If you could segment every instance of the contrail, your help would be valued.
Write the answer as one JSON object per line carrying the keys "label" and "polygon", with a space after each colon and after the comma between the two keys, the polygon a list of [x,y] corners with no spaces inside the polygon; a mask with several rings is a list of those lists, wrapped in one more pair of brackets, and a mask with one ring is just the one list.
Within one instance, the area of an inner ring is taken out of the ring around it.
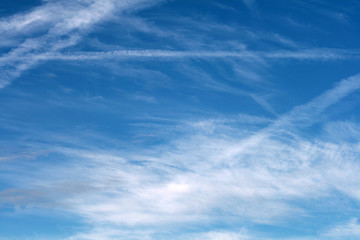
{"label": "contrail", "polygon": [[181,51],[159,50],[125,50],[117,51],[95,52],[74,52],[62,53],[56,52],[52,53],[50,52],[45,54],[34,56],[23,56],[23,58],[29,57],[33,58],[34,57],[38,60],[71,60],[69,61],[93,60],[115,58],[119,59],[124,58],[163,58],[167,59],[188,58],[226,58],[226,57],[243,59],[247,60],[268,59],[278,59],[321,60],[331,60],[352,59],[360,57],[360,49],[354,49],[350,50],[344,49],[326,49],[323,48],[319,49],[312,49],[293,51],[288,50],[276,51],[200,51]]}

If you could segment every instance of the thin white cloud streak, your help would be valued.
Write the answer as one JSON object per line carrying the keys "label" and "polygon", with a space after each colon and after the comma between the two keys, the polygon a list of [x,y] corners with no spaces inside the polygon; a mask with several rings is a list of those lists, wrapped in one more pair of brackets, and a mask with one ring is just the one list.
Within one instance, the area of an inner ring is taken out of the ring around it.
{"label": "thin white cloud streak", "polygon": [[[71,61],[84,60],[95,60],[119,58],[166,58],[170,59],[187,58],[227,58],[225,57],[234,58],[238,58],[251,61],[259,61],[262,59],[284,59],[307,60],[333,60],[356,59],[360,57],[360,50],[356,49],[351,50],[343,49],[307,49],[309,50],[287,51],[274,51],[272,52],[260,51],[184,51],[154,50],[126,50],[118,51],[96,52],[85,52],[63,53],[48,53],[35,57],[39,60],[67,60]],[[27,55],[22,57],[26,59]],[[27,56],[31,58],[33,56]]]}
{"label": "thin white cloud streak", "polygon": [[[224,59],[228,58],[239,59],[250,62],[264,62],[264,60],[281,60],[283,59],[321,61],[330,61],[352,59],[356,59],[360,57],[359,50],[329,49],[313,49],[298,51],[276,51],[272,52],[252,51],[242,51],[238,52],[230,51],[179,51],[157,50],[129,50],[101,52],[87,52],[59,53],[60,50],[80,42],[81,36],[77,34],[73,34],[69,39],[62,41],[55,41],[53,45],[50,41],[49,50],[43,50],[43,53],[33,53],[34,50],[42,52],[42,41],[46,42],[48,37],[29,40],[25,42],[18,48],[5,55],[0,58],[0,67],[3,68],[3,75],[0,84],[0,88],[7,86],[12,80],[17,78],[26,70],[42,62],[54,60],[61,61],[94,61],[107,59],[112,60],[145,60],[151,58],[162,60],[171,61],[182,59],[196,58],[205,59]],[[274,113],[268,106],[262,105],[271,112]],[[251,78],[257,77],[254,73]]]}
{"label": "thin white cloud streak", "polygon": [[267,111],[271,113],[276,116],[278,115],[275,110],[268,102],[269,101],[267,101],[265,96],[261,96],[254,94],[250,94],[250,95],[254,100],[255,101]]}
{"label": "thin white cloud streak", "polygon": [[358,74],[342,80],[341,80],[331,89],[326,91],[306,104],[294,107],[291,111],[281,116],[275,121],[267,127],[261,130],[254,135],[248,138],[243,140],[243,143],[234,148],[235,147],[230,147],[227,151],[227,157],[232,157],[243,151],[245,149],[259,145],[263,141],[274,135],[277,135],[279,131],[282,134],[292,134],[292,131],[299,128],[309,126],[318,120],[319,115],[329,107],[335,104],[342,99],[352,93],[360,89],[360,74]]}
{"label": "thin white cloud streak", "polygon": [[345,79],[338,82],[333,88],[328,90],[308,103],[304,105],[296,107],[277,122],[281,124],[285,121],[291,122],[293,124],[305,123],[309,124],[317,120],[313,117],[320,114],[329,107],[335,104],[342,99],[354,92],[360,90],[360,74],[357,74]]}
{"label": "thin white cloud streak", "polygon": [[[139,8],[141,4],[147,6],[151,1],[138,0],[132,1],[124,0],[120,1],[108,0],[79,0],[71,2],[61,1],[49,1],[29,12],[24,14],[20,14],[0,20],[0,33],[12,35],[25,35],[25,41],[20,44],[9,52],[0,57],[0,68],[2,71],[2,75],[0,79],[0,88],[7,86],[12,80],[20,76],[22,72],[38,64],[37,56],[41,55],[48,52],[57,52],[67,47],[72,46],[79,42],[85,32],[90,30],[93,25],[103,20],[111,18],[113,14],[128,10],[133,10]],[[27,37],[38,29],[44,33],[37,36]]]}
{"label": "thin white cloud streak", "polygon": [[255,4],[255,0],[242,0],[242,1],[249,9],[253,9]]}

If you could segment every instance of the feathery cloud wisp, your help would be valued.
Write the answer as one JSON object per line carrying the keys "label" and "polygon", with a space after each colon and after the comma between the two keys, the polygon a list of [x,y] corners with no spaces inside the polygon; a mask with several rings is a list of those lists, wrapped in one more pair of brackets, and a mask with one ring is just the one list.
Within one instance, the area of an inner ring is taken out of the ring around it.
{"label": "feathery cloud wisp", "polygon": [[[120,1],[106,0],[92,0],[90,1],[79,0],[71,2],[59,1],[49,1],[29,12],[24,14],[20,14],[0,20],[0,31],[5,34],[14,35],[19,35],[25,38],[23,42],[0,57],[0,68],[3,73],[0,82],[0,89],[9,84],[12,80],[20,76],[22,72],[38,64],[39,60],[38,57],[49,52],[57,52],[67,47],[73,46],[81,40],[82,36],[85,32],[90,30],[93,25],[105,19],[109,19],[115,12],[121,12],[139,8],[141,3],[149,3],[149,1],[140,0],[130,1],[124,0]],[[39,29],[44,32],[38,36],[31,36],[31,33]]]}
{"label": "feathery cloud wisp", "polygon": [[[96,151],[93,145],[89,150],[76,148],[52,148],[52,151],[67,157],[70,161],[62,166],[39,169],[39,173],[42,177],[36,180],[24,178],[31,190],[2,192],[3,201],[23,205],[31,204],[39,207],[58,206],[82,217],[98,228],[105,225],[123,229],[141,229],[150,227],[156,232],[161,232],[163,228],[172,229],[174,225],[183,226],[200,223],[210,225],[219,220],[213,214],[220,213],[220,221],[233,222],[273,223],[289,218],[292,214],[303,215],[307,211],[296,204],[298,200],[314,201],[327,198],[336,190],[348,197],[360,199],[355,182],[360,181],[358,174],[360,167],[356,162],[360,150],[357,144],[335,144],[321,138],[310,140],[297,135],[295,129],[308,126],[329,107],[358,89],[360,84],[360,77],[357,75],[341,81],[333,88],[308,103],[295,108],[264,129],[241,136],[233,134],[243,128],[233,126],[219,134],[215,131],[188,135],[179,139],[172,145],[161,146],[150,151],[135,152],[131,151]],[[247,235],[212,232],[208,237],[237,237],[242,240]],[[124,233],[113,230],[113,233],[104,236],[112,240]],[[14,194],[24,198],[14,198]]]}

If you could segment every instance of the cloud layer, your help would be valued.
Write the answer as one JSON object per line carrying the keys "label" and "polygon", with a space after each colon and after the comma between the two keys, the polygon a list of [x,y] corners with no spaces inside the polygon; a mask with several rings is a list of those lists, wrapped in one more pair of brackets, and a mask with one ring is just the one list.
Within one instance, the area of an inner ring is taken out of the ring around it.
{"label": "cloud layer", "polygon": [[[359,237],[358,206],[360,199],[359,177],[360,131],[357,112],[360,84],[360,74],[356,74],[359,49],[339,44],[323,44],[324,31],[320,22],[306,24],[305,20],[294,20],[296,16],[278,16],[275,5],[249,0],[233,3],[180,3],[176,1],[114,0],[79,0],[69,1],[45,1],[28,11],[0,19],[0,72],[0,132],[2,149],[0,179],[0,219],[40,216],[46,219],[53,214],[60,219],[74,217],[79,226],[66,233],[47,237],[41,233],[33,235],[29,239],[99,240],[166,239],[212,240],[277,239],[355,239]],[[310,4],[314,21],[320,16],[344,26],[350,22],[350,13],[341,14],[331,8],[331,3],[290,3],[290,9],[300,15]],[[321,37],[301,41],[294,29]],[[262,27],[253,26],[247,19],[262,22]],[[260,7],[277,14],[265,16]],[[266,24],[273,23],[280,28],[275,31]]]}

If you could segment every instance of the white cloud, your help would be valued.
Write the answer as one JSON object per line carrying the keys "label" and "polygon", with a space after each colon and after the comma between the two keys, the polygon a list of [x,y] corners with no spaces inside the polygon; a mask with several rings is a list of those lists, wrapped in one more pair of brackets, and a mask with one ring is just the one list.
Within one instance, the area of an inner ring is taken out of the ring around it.
{"label": "white cloud", "polygon": [[[201,123],[196,134],[192,131],[185,136],[153,149],[144,149],[121,151],[110,149],[101,150],[93,145],[80,148],[49,148],[54,152],[66,156],[69,162],[47,168],[39,168],[35,179],[30,175],[21,177],[29,190],[20,189],[2,192],[2,201],[14,204],[59,208],[80,216],[86,221],[96,226],[104,226],[114,230],[132,228],[135,232],[144,228],[151,228],[155,233],[201,223],[210,226],[214,221],[235,222],[246,222],[270,224],[283,221],[295,215],[307,215],[306,210],[295,203],[300,200],[314,201],[330,197],[335,190],[348,197],[360,200],[360,192],[358,187],[360,166],[357,162],[360,151],[358,143],[329,143],[326,138],[306,139],[296,135],[294,129],[301,129],[309,125],[329,107],[359,88],[359,77],[355,76],[341,81],[333,88],[306,104],[295,108],[264,129],[243,134],[241,126],[231,124],[222,129],[227,122],[216,121],[211,123],[214,130],[201,132],[201,128],[206,122]],[[206,236],[212,239],[245,239],[244,235],[213,232]],[[96,232],[83,235],[83,239],[93,239],[97,236],[106,239],[117,239],[118,235]],[[352,224],[348,229],[356,229],[356,225]]]}
{"label": "white cloud", "polygon": [[[1,56],[0,61],[0,68],[3,73],[0,82],[0,89],[9,84],[12,80],[20,76],[22,72],[36,65],[39,61],[38,57],[51,51],[55,53],[67,47],[72,46],[78,43],[85,32],[90,30],[93,25],[99,22],[112,17],[115,12],[121,12],[139,8],[139,4],[148,5],[150,1],[139,0],[131,1],[124,0],[120,1],[106,0],[79,0],[75,1],[49,1],[27,13],[15,15],[11,17],[0,20],[0,33],[12,36],[21,36],[25,38],[23,42],[9,52]],[[40,36],[32,32],[39,32]]]}
{"label": "white cloud", "polygon": [[[335,190],[350,198],[360,201],[359,174],[360,166],[357,161],[360,154],[360,147],[358,143],[359,125],[346,123],[336,129],[331,126],[339,123],[328,123],[325,129],[327,134],[309,139],[296,134],[296,130],[303,129],[317,121],[327,109],[360,88],[360,74],[341,81],[331,89],[306,104],[297,107],[273,121],[259,117],[240,116],[236,119],[215,119],[197,121],[186,119],[180,127],[187,126],[182,137],[174,136],[169,143],[149,149],[137,149],[131,146],[126,150],[103,148],[72,136],[67,147],[56,147],[52,145],[32,146],[47,149],[43,156],[53,152],[67,160],[59,164],[39,166],[36,172],[13,176],[8,175],[18,187],[0,193],[2,203],[41,208],[58,208],[79,216],[95,228],[91,231],[74,235],[68,239],[150,239],[156,233],[197,224],[211,225],[215,222],[272,224],[285,221],[295,215],[305,215],[307,210],[296,204],[298,200],[312,201],[329,197]],[[27,38],[21,45],[0,58],[0,68],[5,69],[0,88],[5,86],[22,72],[41,61],[52,60],[73,61],[132,58],[138,59],[157,58],[169,60],[184,58],[236,58],[248,61],[261,62],[268,59],[335,60],[358,58],[359,50],[323,49],[314,49],[298,51],[195,51],[137,50],[60,53],[67,47],[79,43],[84,30],[89,30],[95,24],[111,16],[113,12],[131,9],[144,1],[105,1],[48,2],[28,13],[11,17],[0,22],[1,31],[17,35],[39,32],[38,28],[48,31],[40,37]],[[190,76],[195,75],[204,86],[222,91],[249,94],[216,81],[208,73],[181,65],[183,71]],[[191,239],[232,240],[253,239],[246,232],[213,231],[183,237]],[[359,225],[356,219],[349,223],[329,231],[328,236],[359,235]],[[277,114],[263,96],[252,95],[253,99],[270,112]],[[333,141],[328,137],[340,131],[344,140],[350,135],[357,141],[349,142]],[[134,99],[156,104],[156,99],[146,95],[133,95]],[[240,74],[259,80],[257,75],[244,71]],[[294,43],[276,35],[289,46]],[[250,124],[261,127],[247,129]],[[269,126],[259,130],[265,123]],[[244,1],[250,6],[252,1]],[[158,76],[166,77],[157,72]]]}
{"label": "white cloud", "polygon": [[333,60],[350,59],[359,58],[360,54],[359,50],[355,49],[351,50],[339,49],[317,49],[295,50],[285,50],[269,52],[259,51],[250,51],[246,50],[240,51],[181,51],[159,50],[125,50],[102,52],[76,52],[64,54],[51,52],[38,56],[38,60],[63,60],[76,61],[89,60],[110,59],[115,58],[119,59],[124,58],[166,58],[170,60],[180,58],[224,58],[229,57],[234,58],[238,58],[249,61],[260,61],[263,59],[288,59],[311,60],[316,60],[320,61]]}
{"label": "white cloud", "polygon": [[352,218],[348,223],[341,225],[337,226],[330,230],[325,234],[324,235],[328,237],[342,238],[343,240],[344,238],[351,239],[358,239],[360,236],[360,225],[358,222],[357,218]]}

